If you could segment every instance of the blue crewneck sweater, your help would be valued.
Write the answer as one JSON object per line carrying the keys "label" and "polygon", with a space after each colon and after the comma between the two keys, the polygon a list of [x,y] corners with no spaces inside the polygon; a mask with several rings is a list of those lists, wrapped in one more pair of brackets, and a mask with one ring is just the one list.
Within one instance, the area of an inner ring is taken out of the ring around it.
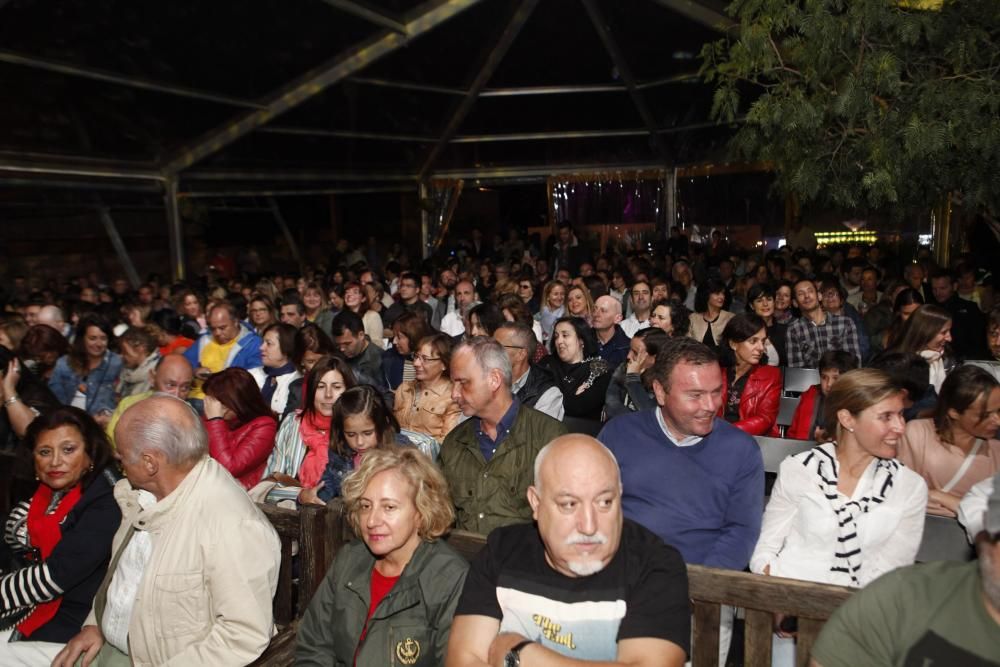
{"label": "blue crewneck sweater", "polygon": [[764,493],[764,472],[761,451],[752,437],[721,419],[715,418],[712,432],[696,445],[680,448],[668,440],[657,420],[654,409],[621,415],[608,422],[597,438],[616,455],[622,474],[624,515],[647,528],[679,550],[687,563],[738,570],[747,566],[761,529]]}

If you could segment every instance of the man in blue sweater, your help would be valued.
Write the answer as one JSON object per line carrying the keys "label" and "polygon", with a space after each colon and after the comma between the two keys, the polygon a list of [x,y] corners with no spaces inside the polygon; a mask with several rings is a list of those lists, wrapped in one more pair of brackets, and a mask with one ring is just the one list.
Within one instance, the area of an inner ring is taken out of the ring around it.
{"label": "man in blue sweater", "polygon": [[[684,562],[741,571],[747,566],[761,530],[764,492],[764,472],[761,452],[752,437],[716,416],[721,404],[724,378],[715,353],[702,343],[686,337],[673,339],[670,345],[660,351],[650,372],[658,409],[629,413],[612,419],[597,438],[616,455],[622,474],[624,515],[652,531],[681,552]],[[723,618],[720,640],[720,664],[724,664],[730,638],[731,618]]]}

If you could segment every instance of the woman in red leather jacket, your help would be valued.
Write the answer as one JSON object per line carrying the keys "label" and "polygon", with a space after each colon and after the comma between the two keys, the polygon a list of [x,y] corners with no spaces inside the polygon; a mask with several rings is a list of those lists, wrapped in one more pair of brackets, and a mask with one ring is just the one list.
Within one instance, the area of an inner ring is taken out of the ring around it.
{"label": "woman in red leather jacket", "polygon": [[269,456],[274,446],[277,428],[276,418],[265,401],[252,375],[242,368],[229,368],[210,376],[203,384],[205,420],[205,427],[208,433],[210,455],[224,467],[248,490],[255,486],[261,479]]}
{"label": "woman in red leather jacket", "polygon": [[724,375],[723,398],[718,415],[738,428],[752,435],[779,435],[776,423],[779,410],[782,379],[780,370],[776,367],[767,365],[763,355],[767,338],[766,324],[762,318],[752,312],[734,316],[723,330],[722,341]]}

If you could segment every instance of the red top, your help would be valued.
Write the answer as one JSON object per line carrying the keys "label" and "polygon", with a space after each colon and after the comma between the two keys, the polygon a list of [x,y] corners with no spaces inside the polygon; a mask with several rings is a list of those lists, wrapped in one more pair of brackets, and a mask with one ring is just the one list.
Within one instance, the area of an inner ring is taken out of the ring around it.
{"label": "red top", "polygon": [[370,621],[376,609],[380,603],[391,590],[400,577],[387,577],[380,574],[377,569],[373,567],[370,585],[370,597],[371,599],[365,624],[355,652],[354,664],[356,664],[357,654],[366,636]]}
{"label": "red top", "polygon": [[[740,419],[732,424],[751,435],[778,436],[779,433],[776,422],[780,406],[780,397],[782,385],[781,371],[776,367],[765,365],[758,365],[750,371],[741,397],[738,411]],[[718,417],[724,417],[728,388],[724,381],[722,399],[718,413]],[[729,376],[724,372],[724,380]]]}
{"label": "red top", "polygon": [[252,488],[261,480],[266,463],[275,443],[277,423],[273,417],[263,416],[254,419],[240,427],[230,430],[230,425],[223,419],[205,420],[204,424],[209,436],[209,454],[224,467],[248,490]]}

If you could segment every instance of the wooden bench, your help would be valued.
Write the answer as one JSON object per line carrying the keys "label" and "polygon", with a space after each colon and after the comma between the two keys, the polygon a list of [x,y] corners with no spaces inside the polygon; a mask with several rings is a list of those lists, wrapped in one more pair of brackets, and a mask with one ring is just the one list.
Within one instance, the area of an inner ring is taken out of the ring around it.
{"label": "wooden bench", "polygon": [[[278,631],[263,654],[252,664],[256,666],[281,667],[293,664],[297,624],[326,573],[338,549],[346,542],[345,525],[339,508],[308,507],[292,510],[266,504],[258,504],[278,533],[281,546],[281,563],[273,605],[274,621]],[[298,543],[299,577],[293,577],[293,543]]]}

